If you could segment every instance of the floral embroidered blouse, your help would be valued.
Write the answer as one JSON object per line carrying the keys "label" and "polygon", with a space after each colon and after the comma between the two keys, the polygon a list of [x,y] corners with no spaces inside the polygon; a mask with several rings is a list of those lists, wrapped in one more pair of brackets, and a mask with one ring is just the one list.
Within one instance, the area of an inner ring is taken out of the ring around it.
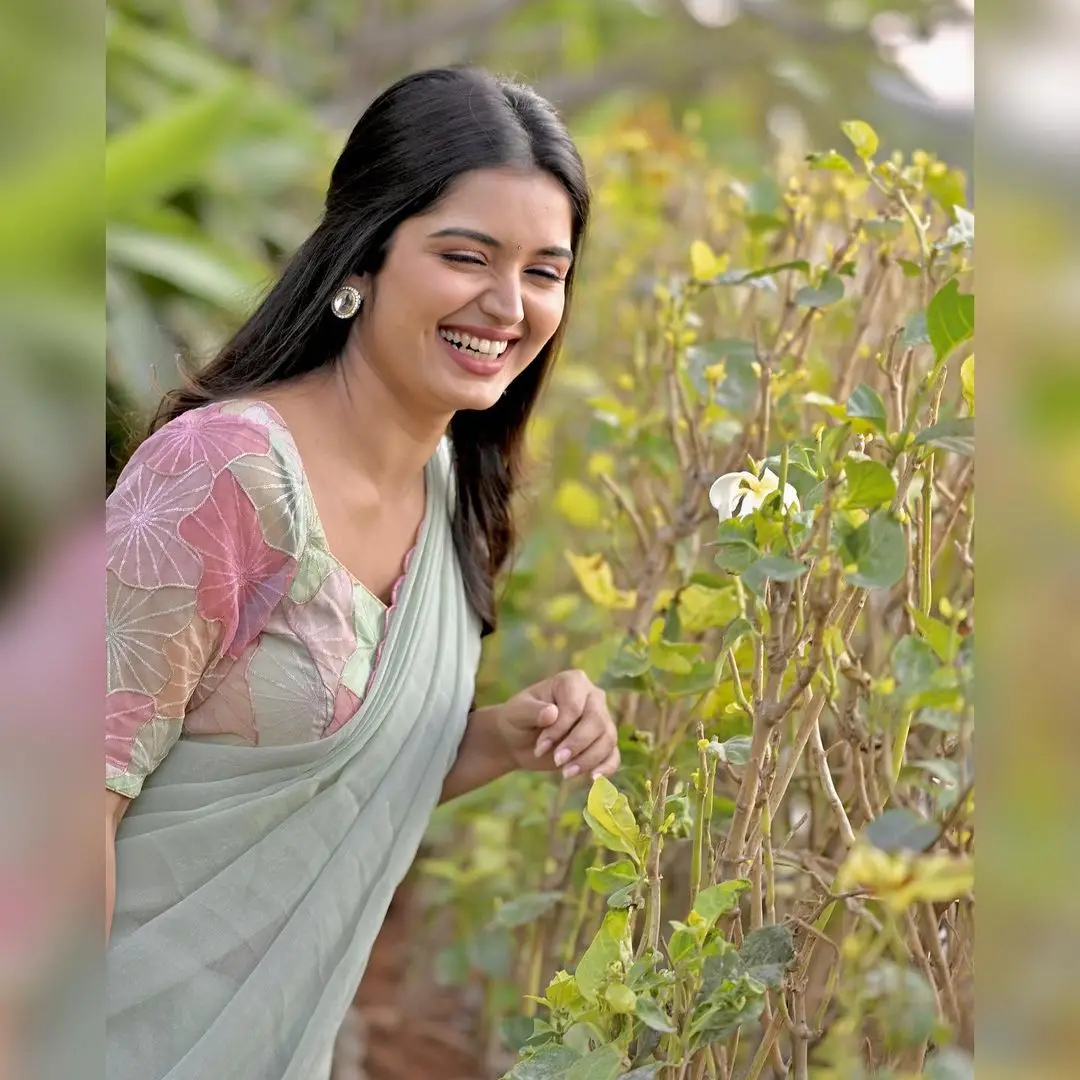
{"label": "floral embroidered blouse", "polygon": [[408,563],[395,586],[389,609],[350,574],[329,550],[294,441],[281,417],[269,405],[252,401],[219,403],[192,410],[159,429],[136,450],[107,501],[107,627],[106,787],[133,798],[180,737],[267,747],[315,740],[334,733],[356,713],[369,686]]}

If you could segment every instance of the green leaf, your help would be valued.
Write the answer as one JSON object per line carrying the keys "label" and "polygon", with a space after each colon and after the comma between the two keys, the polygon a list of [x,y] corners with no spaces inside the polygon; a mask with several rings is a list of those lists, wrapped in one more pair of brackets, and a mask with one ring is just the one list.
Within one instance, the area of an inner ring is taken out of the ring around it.
{"label": "green leaf", "polygon": [[567,1070],[579,1061],[579,1055],[566,1047],[555,1043],[547,1043],[529,1056],[518,1062],[512,1070],[504,1075],[502,1080],[562,1080],[567,1074]]}
{"label": "green leaf", "polygon": [[739,954],[749,976],[768,986],[778,986],[782,981],[784,973],[794,959],[795,953],[792,934],[788,926],[778,925],[760,927],[746,936],[739,950]]}
{"label": "green leaf", "polygon": [[623,1070],[623,1062],[619,1050],[610,1043],[600,1047],[578,1060],[565,1074],[565,1080],[616,1080]]}
{"label": "green leaf", "polygon": [[921,276],[923,272],[922,267],[916,262],[912,260],[904,258],[898,258],[897,262],[906,278],[915,278]]}
{"label": "green leaf", "polygon": [[638,848],[641,838],[640,829],[627,799],[609,780],[602,776],[594,780],[587,799],[586,821],[592,828],[594,821],[602,831],[593,830],[604,845],[612,850],[623,851],[631,856],[636,864],[640,862]]}
{"label": "green leaf", "polygon": [[901,344],[905,347],[912,347],[930,344],[930,339],[927,326],[927,317],[925,312],[917,312],[909,317],[905,324],[905,328],[901,338]]}
{"label": "green leaf", "polygon": [[887,432],[887,416],[884,403],[879,393],[865,384],[860,384],[853,392],[847,403],[847,416],[854,419],[862,419],[868,421],[872,427],[883,434]]}
{"label": "green leaf", "polygon": [[673,1033],[676,1029],[672,1024],[666,1012],[653,998],[643,995],[638,995],[635,1009],[637,1017],[650,1028],[655,1031],[663,1033]]}
{"label": "green leaf", "polygon": [[693,663],[700,653],[701,646],[694,643],[673,643],[661,640],[653,643],[650,647],[650,657],[652,666],[661,671],[679,675],[689,675],[693,669]]}
{"label": "green leaf", "polygon": [[795,293],[794,303],[799,306],[811,308],[820,308],[839,301],[845,294],[845,288],[843,280],[835,274],[826,273],[818,287],[804,286]]}
{"label": "green leaf", "polygon": [[724,631],[720,652],[723,653],[737,646],[742,637],[753,632],[753,628],[750,622],[741,616],[731,622]]}
{"label": "green leaf", "polygon": [[507,1048],[515,1052],[519,1051],[529,1039],[533,1037],[534,1031],[534,1018],[516,1015],[505,1018],[500,1025],[500,1032],[503,1041]]}
{"label": "green leaf", "polygon": [[133,208],[168,196],[202,177],[213,157],[234,137],[238,124],[244,120],[251,89],[237,80],[183,97],[176,103],[121,131],[106,141],[106,185],[107,215],[110,220],[121,220]]}
{"label": "green leaf", "polygon": [[809,567],[785,556],[766,556],[759,559],[744,570],[741,575],[744,585],[755,592],[759,592],[767,579],[785,582],[796,580],[808,572]]}
{"label": "green leaf", "polygon": [[863,834],[869,842],[879,849],[888,853],[896,853],[904,851],[919,852],[927,850],[936,840],[940,830],[936,824],[927,821],[912,811],[905,808],[893,808],[885,811],[866,826]]}
{"label": "green leaf", "polygon": [[886,1045],[891,1050],[920,1045],[932,1037],[937,1023],[937,1013],[933,991],[924,978],[913,969],[886,962],[867,974],[864,986],[875,1019],[882,1029]]}
{"label": "green leaf", "polygon": [[503,904],[498,910],[495,917],[498,923],[509,928],[520,926],[533,921],[556,905],[563,897],[562,892],[536,892],[523,894]]}
{"label": "green leaf", "polygon": [[607,907],[613,909],[628,909],[637,905],[640,894],[640,882],[635,881],[620,888],[607,897]]}
{"label": "green leaf", "polygon": [[617,1080],[656,1080],[659,1071],[662,1067],[662,1063],[655,1063],[642,1066],[634,1069],[630,1072],[621,1075]]}
{"label": "green leaf", "polygon": [[725,760],[733,765],[740,766],[745,765],[749,759],[752,742],[751,736],[745,735],[738,735],[727,740],[721,746]]}
{"label": "green leaf", "polygon": [[845,135],[851,142],[858,156],[864,160],[871,158],[876,152],[879,146],[879,139],[874,129],[866,122],[859,120],[850,120],[841,123],[841,129]]}
{"label": "green leaf", "polygon": [[622,1014],[634,1013],[637,1000],[637,996],[631,988],[620,982],[608,984],[603,994],[604,999],[614,1012]]}
{"label": "green leaf", "polygon": [[954,277],[939,290],[931,300],[927,309],[927,330],[938,360],[942,360],[950,354],[956,346],[969,339],[974,333],[975,307],[975,295],[960,293],[958,280]]}
{"label": "green leaf", "polygon": [[808,154],[806,159],[812,169],[819,170],[853,173],[854,171],[849,161],[834,149],[826,151]]}
{"label": "green leaf", "polygon": [[914,440],[916,444],[928,446],[969,456],[975,455],[975,417],[961,417],[940,422],[921,431]]}
{"label": "green leaf", "polygon": [[959,634],[954,627],[926,614],[915,608],[909,607],[910,614],[921,634],[931,646],[942,663],[951,664],[955,658],[960,640]]}
{"label": "green leaf", "polygon": [[890,588],[900,581],[906,571],[908,554],[903,528],[896,520],[883,513],[873,515],[854,531],[849,541],[850,548],[854,555],[855,569],[846,575],[851,583],[864,588]]}
{"label": "green leaf", "polygon": [[574,975],[579,990],[586,1001],[595,1002],[600,987],[607,979],[610,965],[618,960],[628,964],[630,959],[629,938],[629,911],[623,910],[608,910],[599,930],[578,963]]}
{"label": "green leaf", "polygon": [[733,910],[738,906],[740,897],[750,888],[750,882],[745,879],[734,879],[702,889],[694,902],[693,909],[711,927],[719,917]]}
{"label": "green leaf", "polygon": [[935,1052],[927,1058],[923,1074],[924,1080],[975,1080],[974,1061],[970,1054],[956,1047],[946,1047]]}
{"label": "green leaf", "polygon": [[928,688],[940,665],[929,643],[911,635],[906,635],[897,642],[891,654],[892,668],[900,689],[904,695],[909,696]]}
{"label": "green leaf", "polygon": [[881,463],[871,460],[857,460],[849,458],[845,463],[845,472],[847,479],[847,491],[845,505],[850,509],[864,508],[873,509],[889,504],[896,494],[896,483],[890,471]]}
{"label": "green leaf", "polygon": [[590,888],[603,895],[608,895],[616,890],[621,889],[638,881],[639,874],[633,863],[628,860],[620,860],[602,867],[589,867],[586,871],[586,878]]}
{"label": "green leaf", "polygon": [[673,964],[677,965],[684,959],[694,953],[698,946],[698,941],[694,934],[682,924],[673,924],[679,927],[672,935],[668,942],[668,953]]}

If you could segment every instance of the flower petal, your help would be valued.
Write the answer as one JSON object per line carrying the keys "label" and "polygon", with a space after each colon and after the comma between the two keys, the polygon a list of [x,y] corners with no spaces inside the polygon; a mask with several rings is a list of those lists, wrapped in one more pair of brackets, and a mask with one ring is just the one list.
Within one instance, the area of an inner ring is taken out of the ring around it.
{"label": "flower petal", "polygon": [[726,520],[732,516],[734,505],[744,492],[746,483],[755,480],[751,473],[745,472],[723,474],[712,484],[709,494],[710,503],[719,513],[720,521]]}

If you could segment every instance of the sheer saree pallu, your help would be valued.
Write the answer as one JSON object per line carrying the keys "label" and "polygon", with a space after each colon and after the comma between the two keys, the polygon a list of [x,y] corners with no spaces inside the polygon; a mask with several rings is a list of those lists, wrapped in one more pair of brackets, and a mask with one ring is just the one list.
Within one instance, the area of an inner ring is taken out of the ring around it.
{"label": "sheer saree pallu", "polygon": [[357,988],[392,895],[413,860],[462,736],[472,697],[480,646],[479,623],[467,603],[449,526],[451,465],[445,442],[427,468],[428,498],[425,517],[369,690],[355,715],[326,739],[289,746],[243,746],[181,738],[150,776],[120,825],[116,846],[117,892],[111,942],[107,952],[107,1076],[120,1080],[327,1080],[335,1034]]}

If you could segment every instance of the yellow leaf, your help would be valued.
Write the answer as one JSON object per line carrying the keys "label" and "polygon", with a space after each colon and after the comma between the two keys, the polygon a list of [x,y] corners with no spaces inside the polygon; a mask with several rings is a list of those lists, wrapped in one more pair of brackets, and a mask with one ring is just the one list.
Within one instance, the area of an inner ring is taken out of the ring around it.
{"label": "yellow leaf", "polygon": [[696,281],[705,281],[717,276],[717,258],[707,243],[699,239],[691,244],[690,253],[691,269]]}
{"label": "yellow leaf", "polygon": [[680,652],[679,647],[663,642],[658,642],[650,648],[650,660],[654,668],[673,674],[682,675],[689,674],[692,670],[692,662]]}
{"label": "yellow leaf", "polygon": [[946,901],[962,896],[974,886],[974,862],[969,856],[957,856],[943,852],[921,855],[906,853],[888,853],[866,842],[859,842],[851,851],[836,878],[838,889],[864,888],[898,913],[918,901]]}
{"label": "yellow leaf", "polygon": [[555,507],[571,524],[580,528],[589,528],[597,526],[601,522],[602,510],[600,502],[590,489],[576,480],[570,479],[561,484],[555,496]]}
{"label": "yellow leaf", "polygon": [[973,353],[963,361],[960,370],[963,397],[969,408],[972,415],[975,415],[975,357]]}
{"label": "yellow leaf", "polygon": [[573,593],[565,593],[552,598],[546,603],[544,612],[546,620],[557,623],[565,622],[577,609],[580,603],[580,597]]}
{"label": "yellow leaf", "polygon": [[738,613],[738,602],[734,589],[714,589],[698,584],[693,584],[684,589],[680,597],[679,606],[679,617],[684,633],[698,633],[709,629],[728,625]]}
{"label": "yellow leaf", "polygon": [[624,591],[617,589],[614,583],[612,569],[601,554],[580,556],[566,550],[565,556],[585,594],[594,602],[603,607],[619,610],[631,610],[636,602],[636,594],[632,591]]}
{"label": "yellow leaf", "polygon": [[589,457],[587,464],[587,472],[592,477],[597,477],[601,475],[613,476],[615,471],[616,466],[614,457],[610,454],[605,452],[596,452]]}
{"label": "yellow leaf", "polygon": [[601,827],[601,840],[611,849],[625,852],[637,861],[640,829],[627,798],[606,777],[600,776],[594,780],[587,799],[587,812],[593,820],[588,822],[592,827],[593,821]]}

